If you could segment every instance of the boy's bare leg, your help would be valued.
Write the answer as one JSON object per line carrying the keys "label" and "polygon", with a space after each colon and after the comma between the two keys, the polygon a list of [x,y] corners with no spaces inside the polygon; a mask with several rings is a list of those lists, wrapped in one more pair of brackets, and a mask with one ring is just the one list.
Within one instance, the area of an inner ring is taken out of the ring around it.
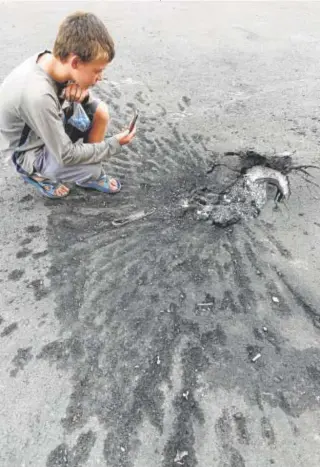
{"label": "boy's bare leg", "polygon": [[92,124],[92,127],[90,131],[86,143],[98,143],[103,141],[107,130],[110,118],[107,105],[103,102],[100,102],[95,111]]}
{"label": "boy's bare leg", "polygon": [[[107,105],[104,102],[100,102],[95,112],[92,124],[92,127],[90,131],[87,139],[87,143],[98,143],[103,141],[109,124],[110,118]],[[112,188],[116,189],[118,185],[116,180],[112,179],[108,181],[112,187]],[[102,186],[104,182],[102,180],[101,184]]]}

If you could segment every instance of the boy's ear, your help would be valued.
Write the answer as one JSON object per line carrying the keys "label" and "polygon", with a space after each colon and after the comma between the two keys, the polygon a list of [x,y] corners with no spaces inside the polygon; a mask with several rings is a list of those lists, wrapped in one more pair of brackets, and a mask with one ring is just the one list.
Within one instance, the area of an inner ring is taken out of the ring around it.
{"label": "boy's ear", "polygon": [[77,69],[79,65],[80,61],[80,58],[78,56],[74,55],[73,57],[72,55],[71,61],[71,65],[73,69]]}

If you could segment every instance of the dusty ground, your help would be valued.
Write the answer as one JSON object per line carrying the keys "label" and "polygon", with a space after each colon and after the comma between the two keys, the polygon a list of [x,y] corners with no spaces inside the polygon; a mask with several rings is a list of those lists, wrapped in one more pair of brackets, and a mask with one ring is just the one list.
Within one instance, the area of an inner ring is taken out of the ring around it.
{"label": "dusty ground", "polygon": [[[271,199],[259,218],[224,230],[179,214],[178,203],[203,183],[223,183],[206,173],[216,153],[250,148],[265,154],[293,152],[296,163],[317,163],[320,131],[319,98],[320,5],[315,3],[159,3],[152,4],[92,3],[90,8],[106,19],[117,45],[117,55],[99,92],[108,102],[113,120],[110,134],[130,120],[132,106],[138,106],[141,112],[137,142],[109,164],[109,171],[121,177],[124,189],[112,198],[75,189],[67,200],[53,203],[42,199],[19,181],[7,160],[1,174],[1,202],[0,421],[0,467],[30,466],[35,467],[139,467],[208,466],[212,467],[320,466],[320,393],[319,190],[295,175],[291,180],[293,194],[286,206],[275,211]],[[60,18],[83,4],[62,2],[12,3],[1,3],[0,79],[22,59],[44,47],[51,47]],[[153,215],[117,230],[110,221],[123,215],[156,208]],[[254,364],[251,360],[259,352],[261,357]]]}

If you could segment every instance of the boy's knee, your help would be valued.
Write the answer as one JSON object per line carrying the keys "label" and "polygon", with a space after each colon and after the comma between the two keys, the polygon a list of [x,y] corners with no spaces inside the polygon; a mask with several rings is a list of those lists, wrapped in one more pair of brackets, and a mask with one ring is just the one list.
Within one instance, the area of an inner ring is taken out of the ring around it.
{"label": "boy's knee", "polygon": [[107,125],[109,123],[110,117],[108,109],[108,107],[104,102],[100,102],[97,107],[94,116],[94,121],[98,121]]}

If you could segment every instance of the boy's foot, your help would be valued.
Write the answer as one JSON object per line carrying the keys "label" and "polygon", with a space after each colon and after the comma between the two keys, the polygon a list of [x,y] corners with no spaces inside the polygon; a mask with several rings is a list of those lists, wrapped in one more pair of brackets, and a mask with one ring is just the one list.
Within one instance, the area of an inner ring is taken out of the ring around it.
{"label": "boy's foot", "polygon": [[62,198],[68,195],[70,190],[64,185],[59,183],[54,183],[51,181],[42,177],[36,175],[30,176],[23,175],[22,177],[25,182],[30,184],[37,188],[42,195],[47,197],[51,199],[57,199]]}
{"label": "boy's foot", "polygon": [[118,193],[121,189],[121,185],[120,181],[114,178],[109,178],[105,175],[102,175],[98,180],[90,181],[82,184],[80,183],[75,183],[79,186],[83,188],[88,188],[96,190],[102,192],[111,194]]}

